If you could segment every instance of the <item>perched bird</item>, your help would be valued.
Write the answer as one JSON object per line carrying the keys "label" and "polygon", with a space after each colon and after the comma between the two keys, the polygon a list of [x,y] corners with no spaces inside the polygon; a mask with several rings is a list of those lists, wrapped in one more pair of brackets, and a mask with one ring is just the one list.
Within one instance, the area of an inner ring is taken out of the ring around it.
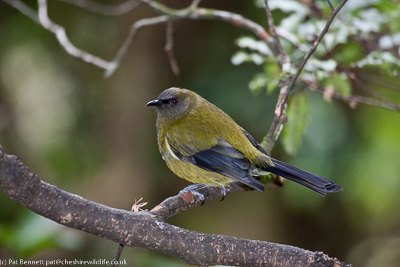
{"label": "perched bird", "polygon": [[264,187],[255,177],[266,174],[270,172],[298,183],[309,188],[322,195],[326,195],[327,192],[335,192],[343,190],[341,186],[326,178],[305,171],[270,157],[255,139],[235,122],[231,117],[193,91],[173,87],[163,91],[158,98],[147,103],[146,106],[155,106],[157,111],[157,135],[159,150],[168,167],[178,176],[193,183],[219,187],[225,197],[225,186],[234,182],[240,182],[259,191],[264,192]]}

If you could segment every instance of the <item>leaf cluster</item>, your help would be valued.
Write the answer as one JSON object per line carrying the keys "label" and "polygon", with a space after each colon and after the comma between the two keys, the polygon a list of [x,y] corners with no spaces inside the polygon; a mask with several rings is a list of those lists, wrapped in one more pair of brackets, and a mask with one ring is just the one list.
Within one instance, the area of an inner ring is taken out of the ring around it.
{"label": "leaf cluster", "polygon": [[[357,92],[363,82],[359,76],[368,76],[378,69],[379,75],[378,79],[385,80],[398,79],[400,67],[400,23],[398,19],[400,12],[400,6],[393,1],[354,1],[345,6],[344,10],[338,14],[313,57],[308,60],[301,75],[297,88],[303,89],[311,85],[311,89],[323,91],[325,101],[331,101],[334,97],[339,99],[346,100],[351,107],[356,107],[355,102],[349,101]],[[262,71],[255,74],[248,84],[249,89],[255,94],[260,94],[265,90],[268,95],[275,92],[283,78],[296,73],[297,65],[303,58],[325,25],[331,11],[329,5],[323,1],[315,1],[312,7],[300,2],[291,2],[289,6],[286,1],[269,1],[269,7],[277,18],[276,30],[284,50],[293,63],[287,72],[283,72],[276,60],[275,56],[265,43],[250,36],[242,36],[235,42],[239,49],[232,57],[231,62],[235,65],[250,63],[260,66]],[[297,90],[296,95],[290,100],[287,125],[283,130],[281,142],[286,152],[290,154],[295,154],[300,145],[307,126],[308,118],[308,101],[302,90]],[[361,93],[376,96],[372,91],[364,88]],[[257,1],[256,6],[263,8],[263,1]]]}

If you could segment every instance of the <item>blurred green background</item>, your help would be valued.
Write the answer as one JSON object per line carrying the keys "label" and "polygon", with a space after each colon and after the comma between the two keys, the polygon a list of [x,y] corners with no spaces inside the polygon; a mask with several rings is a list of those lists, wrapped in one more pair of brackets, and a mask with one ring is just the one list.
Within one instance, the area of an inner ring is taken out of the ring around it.
{"label": "blurred green background", "polygon": [[[154,98],[163,90],[172,86],[188,88],[197,92],[224,110],[260,142],[270,126],[278,93],[250,92],[248,83],[263,68],[254,64],[231,65],[231,57],[239,50],[234,41],[251,33],[221,21],[178,21],[174,23],[174,51],[182,73],[178,77],[173,75],[165,51],[165,24],[143,29],[136,38],[115,74],[106,80],[103,70],[68,55],[61,47],[53,35],[6,3],[0,1],[0,143],[8,154],[16,155],[45,181],[83,197],[115,208],[130,209],[135,200],[144,197],[148,210],[189,184],[179,179],[167,168],[158,152],[155,127],[156,111],[145,107],[145,103]],[[322,197],[292,182],[287,182],[283,188],[267,188],[265,193],[243,192],[228,195],[224,202],[214,201],[175,216],[167,222],[180,227],[207,233],[216,233],[291,245],[314,251],[321,251],[357,266],[398,266],[400,242],[400,117],[397,112],[359,104],[355,109],[335,100],[326,102],[319,92],[305,90],[308,101],[308,125],[300,148],[295,156],[286,155],[279,141],[273,150],[273,156],[310,171],[333,179],[344,187],[343,192]],[[4,193],[0,192],[0,259],[113,259],[117,248],[115,243],[58,225],[33,213],[10,200]],[[67,29],[67,33],[74,45],[110,61],[126,36],[132,23],[138,19],[155,15],[153,10],[141,5],[123,16],[109,17],[95,14],[63,2],[49,1],[49,17]],[[125,248],[121,258],[127,259],[129,266],[187,266],[180,260],[141,248]],[[263,25],[267,25],[264,9],[256,7],[252,1],[201,1],[201,6],[237,12]],[[389,89],[371,79],[362,82],[396,102],[400,102],[400,81],[391,76]],[[341,61],[354,54],[359,40],[349,39],[336,50]],[[362,1],[374,6],[382,13],[388,12],[385,30],[391,26],[390,11],[395,1]],[[172,7],[184,7],[187,1],[165,1]],[[360,69],[364,76],[379,76],[374,69]],[[274,12],[277,21],[288,15],[279,10]],[[399,24],[390,29],[400,31]],[[111,5],[118,1],[102,1]],[[286,1],[288,6],[298,1]]]}

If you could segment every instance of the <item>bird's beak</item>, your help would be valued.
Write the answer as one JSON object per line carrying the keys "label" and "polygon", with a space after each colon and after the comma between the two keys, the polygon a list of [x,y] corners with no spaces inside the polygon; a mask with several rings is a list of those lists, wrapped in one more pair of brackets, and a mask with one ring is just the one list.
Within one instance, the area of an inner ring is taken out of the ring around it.
{"label": "bird's beak", "polygon": [[159,106],[161,101],[156,99],[156,100],[149,101],[146,105],[147,106]]}

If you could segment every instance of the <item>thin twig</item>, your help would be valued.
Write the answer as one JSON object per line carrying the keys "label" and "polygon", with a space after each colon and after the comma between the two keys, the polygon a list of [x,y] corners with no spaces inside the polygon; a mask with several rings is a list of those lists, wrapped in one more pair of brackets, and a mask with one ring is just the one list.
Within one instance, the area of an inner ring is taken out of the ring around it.
{"label": "thin twig", "polygon": [[[224,21],[239,27],[244,28],[254,33],[258,37],[262,40],[266,42],[268,46],[272,46],[272,41],[269,35],[262,26],[238,14],[227,11],[203,8],[196,8],[196,5],[192,5],[184,9],[178,10],[173,9],[166,6],[158,2],[150,0],[137,0],[150,6],[157,12],[161,14],[169,15],[173,19],[181,19],[185,18],[192,19],[216,19]],[[272,47],[269,48],[273,51]],[[195,4],[198,2],[194,1]]]}
{"label": "thin twig", "polygon": [[121,254],[124,248],[124,245],[123,244],[119,244],[117,251],[112,263],[111,267],[117,267],[119,266],[119,262]]}
{"label": "thin twig", "polygon": [[200,4],[201,0],[193,0],[191,4],[191,7],[196,7]]}
{"label": "thin twig", "polygon": [[106,70],[105,76],[108,77],[112,75],[119,66],[122,59],[136,36],[137,32],[143,27],[170,22],[182,19],[214,19],[224,21],[239,27],[244,28],[254,33],[259,38],[265,42],[270,47],[272,47],[271,39],[269,35],[262,26],[238,14],[226,11],[216,10],[201,8],[196,8],[194,9],[190,6],[187,8],[179,10],[174,10],[157,2],[145,0],[140,0],[154,8],[159,13],[163,13],[164,15],[152,18],[148,18],[137,21],[131,27],[130,32],[114,58],[111,62],[111,67]]}
{"label": "thin twig", "polygon": [[275,46],[274,46],[277,50],[278,51],[277,60],[282,69],[283,72],[288,72],[290,69],[290,59],[285,52],[282,46],[278,35],[275,27],[273,17],[270,9],[268,5],[268,0],[264,0],[264,6],[266,13],[267,18],[270,32],[275,42]]}
{"label": "thin twig", "polygon": [[47,0],[38,0],[38,16],[40,24],[46,29],[55,34],[59,42],[70,55],[80,58],[86,62],[93,64],[101,68],[106,69],[110,68],[111,64],[104,60],[85,51],[78,48],[71,43],[68,37],[64,28],[50,20],[48,16],[47,5]]}
{"label": "thin twig", "polygon": [[355,73],[350,73],[348,76],[359,88],[368,94],[380,100],[388,106],[393,108],[395,111],[399,106],[393,102],[388,98],[371,89],[362,82],[356,77]]}
{"label": "thin twig", "polygon": [[[144,206],[148,204],[148,202],[140,202],[144,199],[142,197],[138,200],[135,199],[135,201],[133,205],[132,204],[131,211],[134,212],[138,212],[143,211],[142,208]],[[120,243],[117,250],[116,254],[112,263],[111,267],[118,267],[121,254],[124,248],[124,245]]]}
{"label": "thin twig", "polygon": [[[196,20],[200,19],[215,20],[220,20],[245,29],[253,33],[270,47],[272,51],[273,43],[272,39],[262,26],[238,14],[226,11],[203,8],[198,8],[199,0],[193,0],[190,6],[184,9],[177,10],[166,6],[158,2],[149,0],[136,0],[139,2],[147,4],[159,13],[164,15],[152,18],[146,18],[138,21],[133,24],[126,39],[112,60],[109,62],[74,46],[69,39],[64,28],[49,19],[47,9],[47,0],[38,0],[39,12],[39,16],[35,14],[33,10],[19,0],[3,0],[40,24],[46,29],[54,33],[62,47],[71,55],[81,59],[86,62],[106,70],[105,74],[106,78],[113,74],[120,64],[120,62],[134,39],[138,30],[144,27],[170,22],[180,19],[189,19]],[[65,0],[73,4],[77,4],[81,1],[71,0]],[[79,4],[88,9],[87,4]],[[91,12],[95,8],[90,4]],[[131,4],[131,1],[127,1],[125,5]],[[105,6],[96,6],[102,8]]]}
{"label": "thin twig", "polygon": [[357,76],[362,76],[360,77],[364,80],[368,80],[369,83],[373,83],[378,84],[389,90],[400,92],[399,82],[394,82],[388,81],[386,77],[381,73],[379,72],[382,70],[376,69],[375,69],[373,73],[373,75],[371,75],[371,73],[366,74],[362,72],[358,73],[357,72]]}
{"label": "thin twig", "polygon": [[[344,96],[333,91],[329,93],[329,97],[338,100],[342,101],[350,105],[350,107],[354,108],[358,104],[364,104],[381,108],[394,111],[400,111],[400,106],[395,104],[387,103],[386,102],[370,98],[357,95]],[[319,92],[324,93],[326,92],[326,88],[314,82],[303,80],[302,81],[302,82],[309,86],[311,89],[315,89]]]}
{"label": "thin twig", "polygon": [[336,10],[335,9],[330,0],[327,0],[329,7],[330,5],[331,11],[332,11]]}
{"label": "thin twig", "polygon": [[164,49],[166,51],[169,62],[174,75],[178,76],[180,73],[180,69],[177,62],[176,58],[174,54],[173,47],[173,24],[172,22],[168,22],[166,26],[166,43]]}
{"label": "thin twig", "polygon": [[136,36],[137,33],[141,28],[158,24],[165,23],[171,20],[169,16],[165,15],[163,15],[156,17],[152,18],[148,18],[137,21],[132,25],[129,33],[126,39],[111,62],[110,61],[111,67],[107,68],[105,73],[105,77],[110,77],[115,71],[119,66],[122,58],[123,58],[128,49]]}
{"label": "thin twig", "polygon": [[328,31],[331,24],[338,13],[348,0],[343,0],[336,9],[333,10],[324,28],[320,34],[314,42],[311,48],[305,56],[303,60],[302,60],[296,73],[289,84],[288,88],[283,96],[281,100],[277,105],[275,112],[275,113],[278,117],[283,108],[283,104],[287,102],[287,99],[290,92],[293,88],[295,83],[300,75],[305,65],[310,58],[316,50],[321,41],[325,35]]}
{"label": "thin twig", "polygon": [[[177,195],[168,198],[153,208],[150,212],[158,217],[164,221],[173,216],[177,214],[181,211],[200,206],[207,202],[223,196],[220,189],[215,187],[207,186],[200,189],[195,190],[202,195],[203,195],[204,199],[200,198],[198,194],[193,194],[192,191],[182,191]],[[226,186],[226,192],[229,193],[245,190],[239,183],[232,183]]]}
{"label": "thin twig", "polygon": [[288,82],[283,84],[281,88],[279,97],[276,105],[275,112],[275,116],[272,124],[267,134],[263,139],[262,144],[264,148],[266,148],[267,152],[270,152],[276,141],[283,127],[283,125],[286,121],[286,115],[287,103],[290,91],[292,90],[304,67],[307,62],[316,50],[319,44],[325,35],[328,31],[331,24],[338,13],[348,0],[342,0],[338,7],[332,11],[330,16],[324,28],[320,34],[314,42],[311,48],[304,57],[300,63],[296,73],[293,77],[288,77]]}
{"label": "thin twig", "polygon": [[36,23],[40,23],[37,15],[36,11],[27,5],[23,2],[19,0],[5,0],[3,1],[7,3],[10,5],[20,11],[20,12],[36,22]]}
{"label": "thin twig", "polygon": [[134,0],[128,0],[121,4],[117,5],[107,5],[101,4],[97,2],[89,0],[60,0],[62,1],[82,8],[92,12],[95,13],[108,16],[119,16],[127,13],[133,10],[139,3],[138,1]]}

